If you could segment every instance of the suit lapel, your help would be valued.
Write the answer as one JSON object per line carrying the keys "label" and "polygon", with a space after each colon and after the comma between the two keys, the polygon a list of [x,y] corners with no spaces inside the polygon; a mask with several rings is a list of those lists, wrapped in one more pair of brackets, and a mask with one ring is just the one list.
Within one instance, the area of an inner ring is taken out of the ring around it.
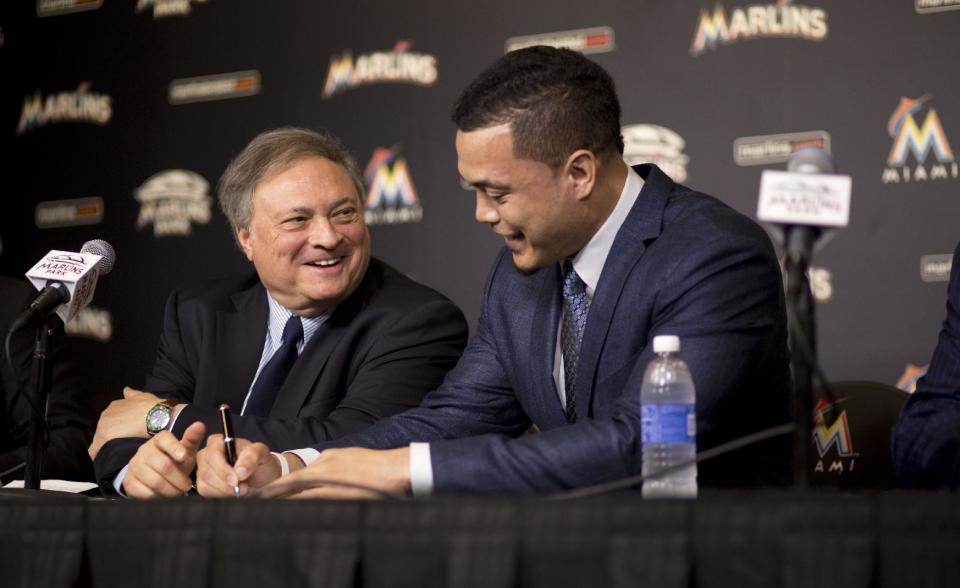
{"label": "suit lapel", "polygon": [[[367,299],[381,286],[383,279],[383,269],[375,260],[371,261],[364,279],[354,292],[334,310],[331,316],[317,330],[295,363],[283,385],[278,392],[278,396],[270,412],[271,418],[295,418],[306,402],[307,397],[315,390],[317,380],[339,342],[348,331],[355,318],[364,309]],[[325,390],[321,393],[338,394],[340,390]]]}
{"label": "suit lapel", "polygon": [[335,321],[332,315],[325,323],[318,328],[313,337],[294,364],[278,395],[270,413],[270,418],[293,418],[297,416],[301,407],[305,404],[308,397],[335,347],[349,326],[349,322]]}
{"label": "suit lapel", "polygon": [[638,198],[617,234],[604,265],[590,308],[581,345],[576,381],[577,406],[590,411],[597,369],[604,344],[629,273],[639,261],[649,241],[659,236],[662,226],[664,209],[673,186],[673,182],[655,166],[644,165],[633,168],[646,180]]}
{"label": "suit lapel", "polygon": [[553,377],[556,346],[562,304],[561,297],[561,272],[556,263],[550,268],[544,269],[531,327],[530,346],[525,350],[518,350],[528,353],[527,357],[534,362],[533,377],[533,392],[530,396],[532,401],[541,405],[540,414],[545,415],[547,422],[537,422],[541,430],[566,424],[566,418]]}
{"label": "suit lapel", "polygon": [[217,315],[217,339],[216,362],[217,376],[215,397],[220,402],[226,402],[239,413],[250,387],[263,351],[269,312],[265,290],[258,280],[252,287],[237,293],[231,298],[236,308],[232,311],[220,311]]}

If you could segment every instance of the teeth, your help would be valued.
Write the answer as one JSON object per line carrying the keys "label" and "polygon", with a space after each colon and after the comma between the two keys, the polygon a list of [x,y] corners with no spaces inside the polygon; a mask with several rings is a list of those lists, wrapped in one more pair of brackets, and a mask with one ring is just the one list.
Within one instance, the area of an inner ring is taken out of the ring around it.
{"label": "teeth", "polygon": [[326,267],[334,265],[340,262],[341,258],[334,258],[336,259],[324,260],[319,260],[311,263],[311,265],[316,265],[322,267]]}

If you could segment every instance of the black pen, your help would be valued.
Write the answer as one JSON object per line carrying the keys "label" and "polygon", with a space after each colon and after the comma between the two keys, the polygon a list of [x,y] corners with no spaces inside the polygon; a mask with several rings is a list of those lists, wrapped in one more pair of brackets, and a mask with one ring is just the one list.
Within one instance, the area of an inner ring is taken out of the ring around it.
{"label": "black pen", "polygon": [[[223,439],[226,457],[228,462],[231,467],[235,465],[237,456],[235,442],[229,404],[221,404],[219,408],[223,433]],[[240,488],[238,484],[234,486],[235,496],[239,497],[240,493]]]}

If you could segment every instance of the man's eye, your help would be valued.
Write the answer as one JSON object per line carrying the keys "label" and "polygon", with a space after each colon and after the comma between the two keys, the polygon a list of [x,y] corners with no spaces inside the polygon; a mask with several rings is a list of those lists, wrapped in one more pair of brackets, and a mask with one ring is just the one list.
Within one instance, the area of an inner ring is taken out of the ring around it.
{"label": "man's eye", "polygon": [[333,213],[333,217],[340,220],[348,220],[354,218],[357,214],[356,208],[350,207],[349,208],[339,209]]}

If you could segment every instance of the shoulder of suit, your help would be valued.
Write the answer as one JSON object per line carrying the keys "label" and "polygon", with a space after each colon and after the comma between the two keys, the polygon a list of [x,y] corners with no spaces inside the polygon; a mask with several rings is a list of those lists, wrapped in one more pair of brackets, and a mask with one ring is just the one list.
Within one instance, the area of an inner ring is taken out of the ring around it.
{"label": "shoulder of suit", "polygon": [[177,288],[171,293],[171,297],[175,297],[180,305],[189,304],[197,304],[203,306],[233,308],[232,300],[238,294],[257,289],[264,290],[255,271],[247,274],[216,278]]}
{"label": "shoulder of suit", "polygon": [[448,298],[439,292],[425,285],[420,283],[381,260],[371,257],[367,273],[360,287],[368,305],[373,304],[379,304],[400,305],[414,307],[428,302],[443,301],[449,302]]}
{"label": "shoulder of suit", "polygon": [[7,328],[14,319],[30,302],[36,294],[36,290],[25,278],[17,279],[0,275],[0,326],[2,326],[2,334],[6,334]]}

